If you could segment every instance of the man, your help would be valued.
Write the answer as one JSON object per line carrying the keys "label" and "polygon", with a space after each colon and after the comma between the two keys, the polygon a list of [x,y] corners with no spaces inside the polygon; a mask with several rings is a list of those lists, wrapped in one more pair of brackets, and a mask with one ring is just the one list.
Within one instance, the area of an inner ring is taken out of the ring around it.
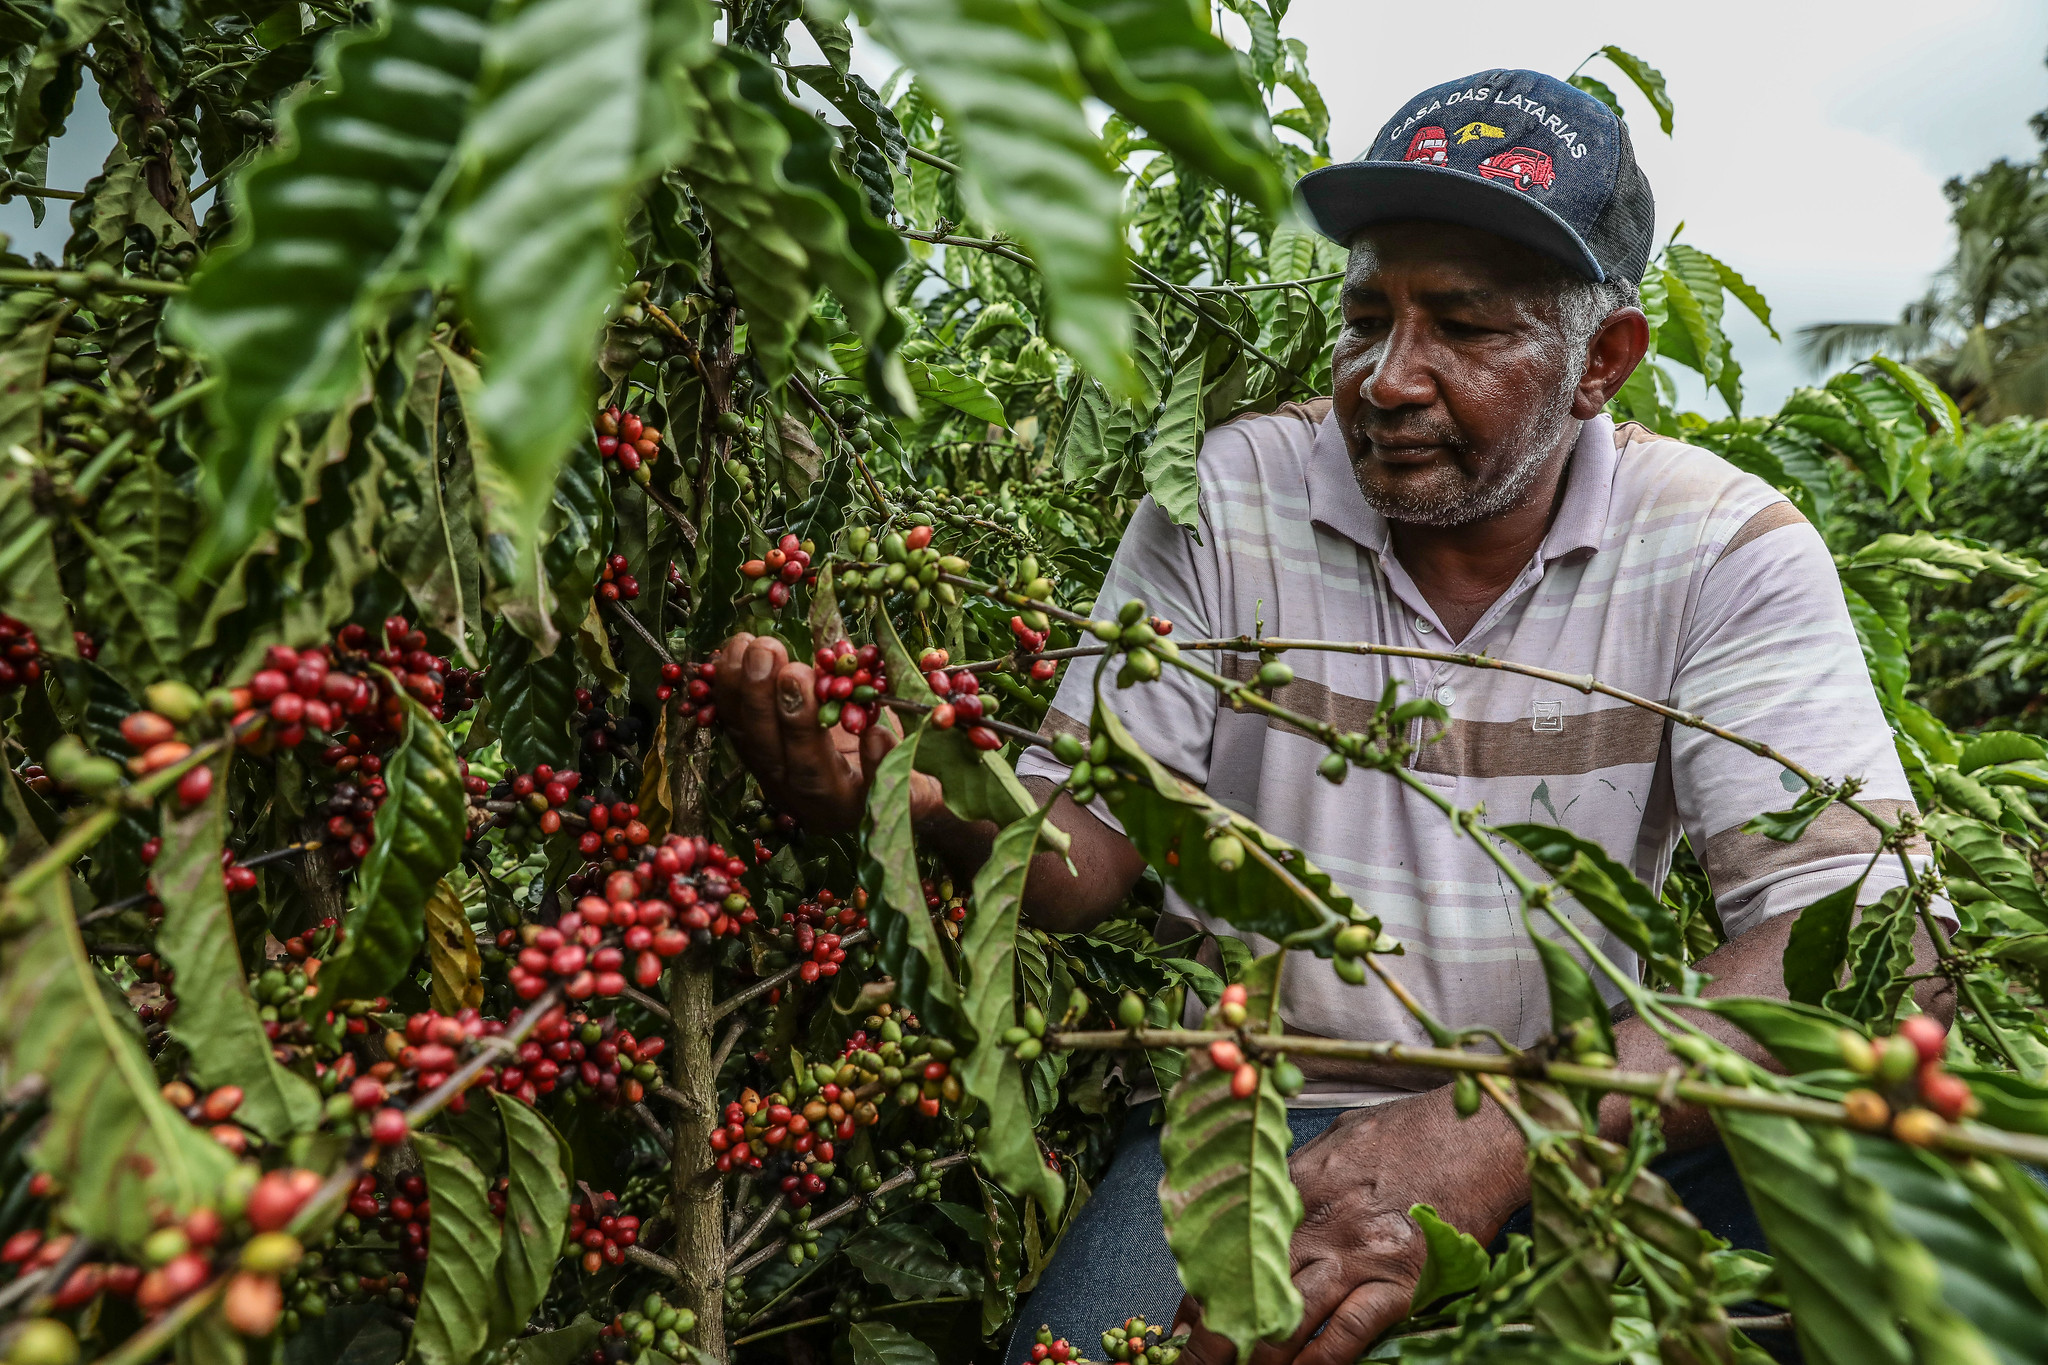
{"label": "man", "polygon": [[[1823,542],[1779,493],[1706,452],[1611,422],[1602,411],[1644,356],[1649,334],[1635,293],[1650,251],[1653,203],[1621,122],[1598,101],[1536,72],[1493,71],[1429,90],[1393,118],[1361,160],[1311,173],[1299,192],[1316,227],[1350,249],[1332,400],[1232,423],[1210,434],[1201,455],[1200,534],[1183,532],[1147,499],[1130,523],[1102,592],[1103,612],[1137,596],[1190,637],[1266,633],[1469,651],[1596,677],[1771,743],[1815,770],[1863,778],[1862,800],[1892,814],[1912,803]],[[1417,777],[1460,806],[1572,828],[1660,885],[1681,833],[1704,865],[1729,942],[1702,962],[1715,994],[1784,995],[1778,963],[1797,911],[1860,875],[1865,903],[1901,878],[1860,819],[1832,807],[1796,846],[1743,832],[1743,822],[1792,799],[1778,766],[1644,711],[1520,676],[1422,661],[1299,652],[1280,702],[1352,729],[1391,679],[1448,710],[1441,734],[1414,733]],[[1365,772],[1334,789],[1314,773],[1323,748],[1294,729],[1219,706],[1212,691],[1169,668],[1159,682],[1104,694],[1146,748],[1221,800],[1298,844],[1407,945],[1397,973],[1437,1018],[1533,1044],[1549,1027],[1544,978],[1518,898],[1482,851],[1405,785]],[[1260,1349],[1259,1364],[1345,1365],[1407,1311],[1425,1248],[1406,1210],[1420,1201],[1486,1242],[1528,1202],[1519,1135],[1492,1107],[1459,1121],[1441,1079],[1390,1066],[1304,1063],[1311,1082],[1293,1110],[1293,1172],[1308,1211],[1292,1250],[1306,1314],[1291,1340]],[[1023,1314],[1088,1347],[1103,1328],[1135,1312],[1164,1322],[1181,1296],[1157,1221],[1157,1130],[1140,1117]],[[743,753],[780,805],[823,830],[853,827],[866,778],[894,737],[870,729],[857,763],[816,726],[809,671],[772,641],[735,638],[720,665],[718,706]],[[1041,927],[1071,931],[1097,922],[1121,904],[1142,865],[1108,813],[1060,798],[1052,820],[1072,836],[1073,874],[1050,853],[1033,865],[1026,910]],[[1325,963],[1297,954],[1284,973],[1282,1011],[1288,1032],[1421,1041],[1421,1031],[1386,990],[1344,986]],[[1760,1247],[1755,1220],[1704,1113],[1669,1111],[1662,1169],[1714,1231]],[[922,838],[965,872],[985,857],[992,831],[950,817],[928,780],[913,796]],[[1095,670],[1069,668],[1047,729],[1085,728]],[[1671,1060],[1650,1030],[1629,1019],[1616,1028],[1621,1067],[1661,1071]],[[1170,895],[1160,937],[1232,931]],[[1230,1351],[1185,1303],[1192,1365],[1225,1365]],[[1062,770],[1034,749],[1018,768],[1043,801]],[[1633,956],[1574,906],[1585,932],[1624,967]],[[1625,1132],[1627,1104],[1610,1096],[1602,1130]],[[1222,655],[1219,670],[1249,678],[1256,660]],[[1761,1062],[1764,1054],[1729,1029],[1715,1031]],[[1947,1019],[1936,987],[1921,1004]]]}

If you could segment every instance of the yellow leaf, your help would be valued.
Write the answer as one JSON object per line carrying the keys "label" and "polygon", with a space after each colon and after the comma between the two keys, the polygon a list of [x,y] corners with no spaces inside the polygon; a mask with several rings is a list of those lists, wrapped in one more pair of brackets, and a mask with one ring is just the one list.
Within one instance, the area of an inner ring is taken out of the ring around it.
{"label": "yellow leaf", "polygon": [[479,1008],[483,999],[482,964],[480,953],[461,898],[444,877],[429,897],[425,908],[431,981],[431,1002],[434,1009],[444,1014],[453,1014],[463,1008]]}
{"label": "yellow leaf", "polygon": [[648,828],[652,840],[658,841],[668,833],[673,823],[672,795],[668,775],[668,738],[666,732],[666,719],[669,708],[664,704],[658,717],[656,731],[642,761],[642,780],[636,800],[640,808],[640,819]]}

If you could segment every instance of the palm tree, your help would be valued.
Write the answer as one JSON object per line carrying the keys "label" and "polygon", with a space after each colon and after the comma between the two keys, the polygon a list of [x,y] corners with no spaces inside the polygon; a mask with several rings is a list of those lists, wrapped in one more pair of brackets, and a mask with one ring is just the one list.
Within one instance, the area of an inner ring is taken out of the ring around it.
{"label": "palm tree", "polygon": [[[1806,327],[1799,332],[1802,354],[1820,369],[1877,348],[1916,365],[1943,386],[1963,409],[1989,422],[2009,415],[2048,416],[2048,305],[2048,280],[2048,152],[2030,164],[1999,160],[1967,179],[1952,179],[1944,188],[1957,234],[1956,250],[1924,297],[1906,306],[1897,322],[1837,322]],[[2048,143],[2048,115],[2036,115],[2034,129]]]}

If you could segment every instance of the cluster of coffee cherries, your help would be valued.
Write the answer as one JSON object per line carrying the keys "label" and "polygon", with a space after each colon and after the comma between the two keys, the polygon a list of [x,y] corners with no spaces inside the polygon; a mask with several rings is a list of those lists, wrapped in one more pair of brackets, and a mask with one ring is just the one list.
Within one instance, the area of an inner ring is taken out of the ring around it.
{"label": "cluster of coffee cherries", "polygon": [[1873,1043],[1854,1031],[1843,1029],[1838,1038],[1843,1061],[1850,1070],[1876,1081],[1876,1087],[1858,1087],[1842,1098],[1851,1125],[1871,1132],[1889,1131],[1901,1141],[1920,1146],[1930,1145],[1948,1125],[1978,1112],[1981,1105],[1965,1081],[1944,1069],[1942,1062],[1947,1042],[1946,1030],[1925,1014],[1901,1019],[1896,1032]]}
{"label": "cluster of coffee cherries", "polygon": [[351,771],[335,784],[325,803],[327,817],[322,834],[326,858],[340,870],[359,863],[369,852],[376,814],[389,792],[381,776],[382,759],[374,753],[356,754],[346,752],[342,762],[351,764]]}
{"label": "cluster of coffee cherries", "polygon": [[719,1171],[759,1170],[772,1151],[830,1163],[834,1154],[833,1137],[850,1141],[858,1127],[870,1125],[880,1117],[872,1104],[862,1102],[860,1116],[842,1107],[836,1120],[829,1111],[838,1107],[838,1087],[834,1085],[834,1100],[796,1108],[778,1091],[763,1098],[750,1087],[725,1107],[722,1126],[711,1131],[708,1144],[717,1155],[716,1164]]}
{"label": "cluster of coffee cherries", "polygon": [[596,588],[596,596],[605,601],[634,600],[640,595],[640,585],[629,571],[630,566],[626,556],[619,553],[609,555],[601,571],[600,580]]}
{"label": "cluster of coffee cherries", "polygon": [[[540,763],[530,772],[512,774],[494,784],[479,776],[465,776],[464,787],[472,798],[512,804],[515,809],[493,813],[492,826],[510,831],[510,837],[523,842],[537,836],[552,836],[562,828],[564,813],[588,817],[598,804],[589,797],[577,802],[574,794],[581,781],[581,773]],[[591,827],[600,830],[610,825],[610,812],[608,807],[601,823]]]}
{"label": "cluster of coffee cherries", "polygon": [[1169,1336],[1164,1328],[1147,1324],[1143,1317],[1132,1317],[1120,1326],[1107,1329],[1101,1336],[1102,1347],[1110,1360],[1135,1365],[1174,1365],[1186,1343],[1186,1336]]}
{"label": "cluster of coffee cherries", "polygon": [[628,849],[629,866],[605,876],[602,895],[580,895],[573,909],[552,925],[528,924],[501,934],[498,947],[516,955],[508,974],[514,991],[522,999],[535,999],[553,978],[565,980],[564,992],[572,1001],[623,993],[629,969],[633,983],[650,988],[660,977],[665,961],[685,951],[693,941],[708,945],[716,936],[737,936],[757,915],[738,879],[747,871],[745,863],[702,838],[671,834],[658,845],[644,844]]}
{"label": "cluster of coffee cherries", "polygon": [[688,1349],[684,1339],[696,1329],[696,1315],[690,1308],[671,1306],[657,1294],[649,1293],[636,1310],[630,1309],[618,1315],[601,1333],[599,1346],[593,1349],[590,1358],[591,1365],[619,1365],[651,1350],[671,1360],[684,1360]]}
{"label": "cluster of coffee cherries", "polygon": [[1019,1365],[1044,1365],[1048,1361],[1054,1365],[1093,1365],[1073,1349],[1065,1338],[1054,1338],[1049,1325],[1042,1324],[1035,1337],[1034,1343],[1024,1361]]}
{"label": "cluster of coffee cherries", "polygon": [[366,1173],[359,1178],[348,1202],[348,1212],[366,1225],[381,1219],[390,1222],[389,1232],[402,1257],[417,1264],[427,1260],[430,1230],[431,1204],[424,1179],[416,1174],[396,1178],[389,1196],[381,1194],[375,1174]]}
{"label": "cluster of coffee cherries", "polygon": [[920,886],[928,911],[940,917],[951,932],[956,934],[967,917],[967,898],[958,894],[950,878],[935,879],[925,878]]}
{"label": "cluster of coffee cherries", "polygon": [[616,459],[621,469],[634,475],[657,455],[662,431],[645,425],[639,416],[625,412],[613,404],[595,418],[598,452],[602,459]]}
{"label": "cluster of coffee cherries", "polygon": [[[762,558],[748,560],[741,565],[740,572],[750,583],[750,594],[765,595],[771,608],[779,609],[787,604],[793,586],[799,583],[811,583],[816,580],[810,569],[813,547],[810,542],[802,542],[794,533],[786,533]],[[766,587],[753,586],[764,583]]]}
{"label": "cluster of coffee cherries", "polygon": [[[1005,742],[997,731],[980,722],[994,715],[1000,706],[997,698],[982,695],[979,678],[973,671],[963,668],[947,672],[942,664],[926,671],[926,683],[940,699],[930,712],[929,723],[937,729],[950,729],[964,723],[969,741],[978,749],[995,750]],[[927,652],[924,658],[945,654],[936,650]]]}
{"label": "cluster of coffee cherries", "polygon": [[607,1266],[617,1266],[623,1263],[625,1249],[636,1244],[641,1220],[635,1215],[619,1213],[619,1199],[611,1191],[602,1191],[572,1202],[567,1236],[571,1247],[582,1246],[581,1266],[586,1274],[597,1274]]}
{"label": "cluster of coffee cherries", "polygon": [[[1009,624],[1019,652],[1026,654],[1039,654],[1046,648],[1050,633],[1049,629],[1033,629],[1021,615],[1013,615]],[[1028,674],[1034,683],[1050,682],[1057,674],[1058,664],[1054,660],[1039,658],[1032,661]]]}
{"label": "cluster of coffee cherries", "polygon": [[44,670],[39,643],[34,630],[15,618],[0,613],[0,693],[36,683],[42,676]]}
{"label": "cluster of coffee cherries", "polygon": [[716,722],[715,706],[711,698],[711,690],[716,677],[716,665],[711,662],[687,665],[671,661],[661,666],[661,682],[656,691],[657,700],[667,701],[674,695],[678,684],[682,685],[683,695],[677,699],[677,713],[682,719],[708,726]]}
{"label": "cluster of coffee cherries", "polygon": [[[52,1312],[69,1312],[84,1305],[104,1292],[124,1299],[134,1295],[144,1275],[140,1267],[128,1264],[87,1262],[75,1268],[53,1294],[50,1305]],[[63,1260],[75,1244],[75,1237],[66,1233],[48,1239],[40,1228],[24,1228],[0,1243],[0,1265],[18,1267],[18,1277],[43,1271]]]}
{"label": "cluster of coffee cherries", "polygon": [[173,1080],[160,1087],[163,1098],[193,1124],[207,1129],[214,1139],[237,1156],[244,1154],[248,1146],[248,1134],[231,1120],[245,1098],[242,1088],[231,1084],[217,1087],[202,1095],[184,1080]]}
{"label": "cluster of coffee cherries", "polygon": [[[427,651],[427,634],[413,627],[403,616],[393,615],[381,622],[381,645],[374,645],[369,629],[355,622],[342,626],[336,635],[336,654],[359,657],[393,672],[403,688],[421,703],[436,720],[445,721],[474,705],[482,697],[483,672],[452,668],[448,660]],[[396,722],[399,710],[395,698],[384,697],[373,714],[382,714],[390,723],[386,726],[395,733],[401,728]]]}
{"label": "cluster of coffee cherries", "polygon": [[[136,752],[125,765],[132,776],[143,777],[185,761],[192,753],[192,745],[180,737],[179,728],[199,715],[205,706],[199,693],[185,684],[165,681],[149,688],[148,698],[162,709],[141,709],[123,717],[118,728],[122,739]],[[203,764],[187,770],[177,782],[176,793],[181,805],[189,808],[203,802],[212,793],[213,771]]]}
{"label": "cluster of coffee cherries", "polygon": [[819,704],[818,720],[821,727],[839,726],[852,736],[862,733],[876,717],[878,700],[889,688],[880,648],[872,643],[857,648],[844,638],[831,645],[820,646],[814,653],[814,694]]}
{"label": "cluster of coffee cherries", "polygon": [[843,936],[868,924],[865,915],[851,904],[842,904],[831,890],[822,888],[814,899],[801,902],[795,910],[782,914],[780,933],[801,960],[797,976],[807,984],[836,975],[847,954],[841,944]]}
{"label": "cluster of coffee cherries", "polygon": [[[230,896],[256,890],[260,879],[255,869],[241,864],[232,850],[224,849],[220,857],[223,888]],[[139,851],[140,860],[145,867],[152,866],[161,853],[162,841],[161,836],[153,836],[143,842]],[[152,883],[146,880],[145,889],[153,898],[155,889]],[[161,914],[159,902],[153,918]]]}
{"label": "cluster of coffee cherries", "polygon": [[593,1096],[602,1108],[639,1103],[645,1096],[646,1088],[659,1082],[660,1074],[658,1061],[667,1044],[661,1036],[639,1039],[619,1025],[615,1016],[598,1021],[579,1011],[569,1020],[576,1031],[572,1048],[574,1077],[580,1094]]}

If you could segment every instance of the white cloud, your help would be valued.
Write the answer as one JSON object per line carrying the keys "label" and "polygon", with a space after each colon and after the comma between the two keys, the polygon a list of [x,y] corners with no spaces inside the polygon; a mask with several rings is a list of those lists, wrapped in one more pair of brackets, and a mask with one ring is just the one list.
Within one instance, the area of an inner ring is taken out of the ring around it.
{"label": "white cloud", "polygon": [[[1685,239],[1724,258],[1765,292],[1782,335],[1819,320],[1893,318],[1901,304],[1921,294],[1950,247],[1943,182],[2001,156],[2030,157],[2036,149],[2025,120],[2048,103],[2048,8],[2033,0],[1949,0],[1941,5],[1882,0],[1852,6],[1797,0],[1726,0],[1710,9],[1627,0],[1567,0],[1542,7],[1540,23],[1511,23],[1504,12],[1448,21],[1414,5],[1352,0],[1294,0],[1282,31],[1307,43],[1311,69],[1332,108],[1332,151],[1345,158],[1367,144],[1401,100],[1432,85],[1496,66],[1528,67],[1564,76],[1598,45],[1615,43],[1663,71],[1677,109],[1673,137],[1658,131],[1649,107],[1603,58],[1586,69],[1622,92],[1638,155],[1657,196],[1660,235],[1683,222]],[[1750,406],[1771,407],[1807,374],[1795,355],[1752,325],[1737,329],[1738,358],[1745,366]]]}

